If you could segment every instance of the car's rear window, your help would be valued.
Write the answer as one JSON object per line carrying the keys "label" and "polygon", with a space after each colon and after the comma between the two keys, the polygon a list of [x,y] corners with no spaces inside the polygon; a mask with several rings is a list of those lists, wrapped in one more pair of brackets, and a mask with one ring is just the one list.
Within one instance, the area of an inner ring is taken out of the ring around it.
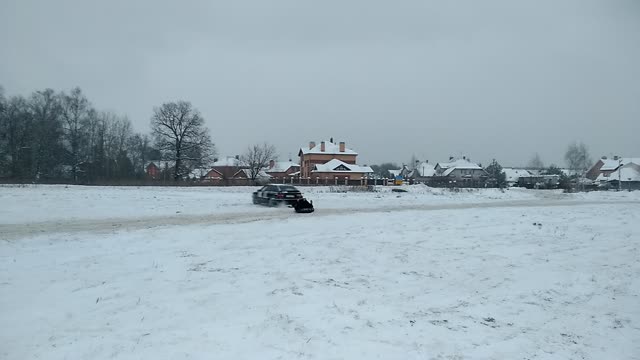
{"label": "car's rear window", "polygon": [[281,186],[280,189],[282,191],[297,191],[299,190],[292,186]]}

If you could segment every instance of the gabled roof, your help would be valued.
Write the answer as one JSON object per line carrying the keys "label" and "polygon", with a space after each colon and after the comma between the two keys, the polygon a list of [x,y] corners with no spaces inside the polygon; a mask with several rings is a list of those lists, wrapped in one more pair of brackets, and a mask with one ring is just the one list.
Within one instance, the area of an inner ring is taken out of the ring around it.
{"label": "gabled roof", "polygon": [[604,177],[601,173],[596,180],[600,181],[616,181],[620,180],[621,182],[634,181],[640,181],[640,170],[633,166],[629,166],[628,164],[613,172],[607,177]]}
{"label": "gabled roof", "polygon": [[440,163],[436,164],[436,167],[440,167],[440,168],[445,170],[450,168],[467,169],[482,169],[480,166],[475,163],[472,162],[467,159],[458,159],[448,162]]}
{"label": "gabled roof", "polygon": [[365,173],[371,173],[374,171],[368,166],[363,166],[351,164],[346,163],[337,159],[333,159],[328,162],[324,164],[318,164],[314,166],[314,170],[311,172],[342,172]]}
{"label": "gabled roof", "polygon": [[600,169],[600,171],[613,171],[617,169],[620,165],[620,164],[625,165],[629,163],[634,163],[638,165],[640,165],[640,158],[622,158],[617,160],[611,159],[601,159],[599,160],[603,162],[603,166]]}
{"label": "gabled roof", "polygon": [[410,168],[406,165],[403,165],[403,167],[399,175],[403,177],[409,177],[413,170],[409,169]]}
{"label": "gabled roof", "polygon": [[468,160],[469,159],[457,159],[456,160],[444,163],[437,163],[435,169],[439,169],[443,171],[435,171],[440,172],[442,176],[447,176],[457,169],[466,170],[484,170],[480,166]]}
{"label": "gabled roof", "polygon": [[189,177],[191,178],[195,178],[199,179],[205,176],[209,173],[210,170],[209,169],[199,168],[198,169],[194,169],[189,173]]}
{"label": "gabled roof", "polygon": [[422,163],[417,166],[416,165],[415,171],[417,172],[419,176],[423,177],[427,177],[434,176],[435,174],[435,165],[432,163],[422,162]]}
{"label": "gabled roof", "polygon": [[507,183],[508,182],[517,182],[520,177],[526,176],[530,176],[532,175],[529,171],[525,169],[503,168],[503,172],[505,173]]}
{"label": "gabled roof", "polygon": [[[209,169],[204,176],[209,178],[213,178],[214,177],[219,178],[223,177],[223,174],[219,171],[215,169],[211,168],[213,169]],[[213,176],[215,175],[211,173],[215,173],[219,175],[220,176]]]}
{"label": "gabled roof", "polygon": [[151,160],[146,163],[144,167],[145,167],[145,170],[149,165],[153,164],[157,167],[161,169],[164,169],[166,165],[166,167],[171,168],[175,166],[175,161],[171,160]]}
{"label": "gabled roof", "polygon": [[484,170],[480,167],[476,168],[466,168],[454,166],[449,168],[442,173],[442,176],[447,176],[451,175],[451,173],[457,170]]}
{"label": "gabled roof", "polygon": [[457,167],[451,167],[446,169],[442,174],[442,176],[448,176],[456,170],[480,170],[484,172],[485,170],[480,167],[475,168],[467,167],[459,167],[455,166]]}
{"label": "gabled roof", "polygon": [[225,157],[227,158],[220,159],[212,164],[212,167],[239,167],[244,166],[244,163],[240,160],[234,157]]}
{"label": "gabled roof", "polygon": [[285,161],[281,162],[275,162],[274,168],[269,168],[265,170],[268,172],[285,172],[292,167],[296,168],[300,168],[300,164],[290,161]]}
{"label": "gabled roof", "polygon": [[344,152],[340,152],[339,144],[333,143],[330,141],[325,140],[325,151],[321,151],[321,143],[316,144],[313,148],[309,149],[308,147],[300,149],[299,153],[305,154],[333,154],[335,155],[340,154],[345,155],[343,154],[350,155],[358,155],[356,152],[346,147]]}
{"label": "gabled roof", "polygon": [[[242,178],[244,177],[249,178],[251,177],[251,173],[250,169],[240,169],[240,170],[236,172],[233,176],[233,178]],[[256,177],[259,178],[271,178],[271,176],[264,171],[260,170]]]}

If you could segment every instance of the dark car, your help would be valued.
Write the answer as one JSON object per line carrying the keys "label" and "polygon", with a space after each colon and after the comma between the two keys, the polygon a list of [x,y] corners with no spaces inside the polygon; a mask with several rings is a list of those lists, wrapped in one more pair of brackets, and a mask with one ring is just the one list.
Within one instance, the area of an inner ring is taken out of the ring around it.
{"label": "dark car", "polygon": [[303,198],[301,192],[293,186],[289,185],[284,185],[273,184],[264,186],[252,194],[252,199],[254,204],[261,204],[270,206],[287,205],[294,205],[298,200]]}

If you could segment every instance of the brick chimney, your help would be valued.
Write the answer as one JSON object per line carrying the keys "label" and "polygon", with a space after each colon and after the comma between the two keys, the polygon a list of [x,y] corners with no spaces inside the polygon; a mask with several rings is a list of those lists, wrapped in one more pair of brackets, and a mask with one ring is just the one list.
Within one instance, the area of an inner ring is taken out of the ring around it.
{"label": "brick chimney", "polygon": [[273,159],[269,161],[269,169],[273,169],[275,166],[275,162]]}
{"label": "brick chimney", "polygon": [[321,145],[321,147],[320,151],[323,152],[325,152],[325,143],[326,142],[322,141],[320,147]]}
{"label": "brick chimney", "polygon": [[339,143],[339,151],[341,152],[345,152],[345,150],[346,146],[344,141],[343,141]]}
{"label": "brick chimney", "polygon": [[316,146],[316,143],[314,141],[310,141],[309,144],[309,149],[311,149]]}

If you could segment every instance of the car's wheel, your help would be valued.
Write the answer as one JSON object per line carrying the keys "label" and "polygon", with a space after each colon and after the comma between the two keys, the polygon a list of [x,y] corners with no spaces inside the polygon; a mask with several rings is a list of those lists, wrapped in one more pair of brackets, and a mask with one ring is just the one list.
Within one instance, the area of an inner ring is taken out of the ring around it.
{"label": "car's wheel", "polygon": [[252,200],[253,204],[258,204],[258,201],[255,196],[254,198],[253,196]]}
{"label": "car's wheel", "polygon": [[278,202],[273,199],[269,199],[268,204],[268,205],[272,207],[276,207],[278,204],[276,203]]}

